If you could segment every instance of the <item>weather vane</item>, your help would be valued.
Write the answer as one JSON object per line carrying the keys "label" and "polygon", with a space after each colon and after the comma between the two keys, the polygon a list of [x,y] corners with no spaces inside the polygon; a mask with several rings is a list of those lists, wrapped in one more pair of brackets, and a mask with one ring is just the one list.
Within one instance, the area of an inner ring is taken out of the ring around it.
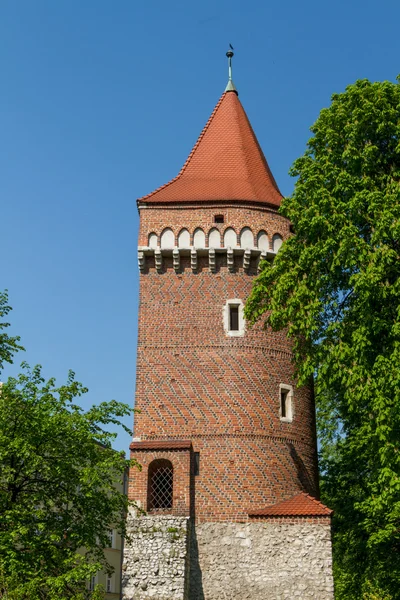
{"label": "weather vane", "polygon": [[228,59],[228,83],[226,87],[225,91],[233,91],[237,94],[238,93],[234,85],[232,78],[232,57],[234,56],[233,47],[230,43],[229,45],[229,49],[230,48],[226,54],[226,55]]}

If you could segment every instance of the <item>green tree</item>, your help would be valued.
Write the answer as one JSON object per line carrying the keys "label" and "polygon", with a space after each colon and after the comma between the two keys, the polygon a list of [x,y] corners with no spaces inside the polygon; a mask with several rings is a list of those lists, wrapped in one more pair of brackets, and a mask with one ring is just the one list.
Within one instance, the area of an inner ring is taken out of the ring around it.
{"label": "green tree", "polygon": [[[88,390],[75,380],[74,373],[70,372],[66,383],[58,388],[54,379],[44,380],[40,365],[32,369],[23,363],[23,372],[17,377],[8,379],[0,388],[0,597],[9,600],[70,600],[99,599],[104,596],[99,588],[93,594],[86,590],[86,581],[101,568],[111,572],[111,568],[105,559],[104,548],[108,546],[108,530],[115,527],[120,534],[125,534],[125,516],[129,503],[124,492],[124,483],[127,470],[131,463],[125,459],[124,453],[113,450],[112,443],[117,434],[108,432],[109,427],[121,426],[128,431],[120,419],[132,412],[129,406],[116,401],[104,402],[85,411],[75,401]],[[18,348],[18,338],[3,335],[0,339],[0,355],[2,361],[11,362],[12,355]],[[6,294],[0,296],[0,317],[9,312]]]}
{"label": "green tree", "polygon": [[7,289],[3,292],[0,292],[0,372],[2,371],[5,362],[12,363],[12,356],[19,350],[23,350],[23,347],[18,344],[20,338],[17,336],[9,336],[4,330],[8,328],[10,324],[3,320],[8,314],[12,308],[8,304],[8,298]]}
{"label": "green tree", "polygon": [[334,569],[337,599],[400,599],[400,184],[400,85],[389,82],[377,83],[361,80],[348,87],[344,93],[333,95],[331,106],[322,110],[315,124],[305,154],[294,163],[290,174],[297,178],[293,194],[282,202],[281,213],[291,221],[295,233],[283,245],[273,263],[264,263],[246,307],[246,316],[252,323],[263,317],[266,328],[285,329],[293,340],[294,358],[300,385],[314,376],[321,455],[323,500],[334,510]]}

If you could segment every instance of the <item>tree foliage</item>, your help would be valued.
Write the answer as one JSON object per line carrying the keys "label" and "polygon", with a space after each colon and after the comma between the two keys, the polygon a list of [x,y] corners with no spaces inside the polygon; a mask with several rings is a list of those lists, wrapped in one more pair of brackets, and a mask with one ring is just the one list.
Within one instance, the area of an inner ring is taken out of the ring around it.
{"label": "tree foliage", "polygon": [[[113,450],[111,443],[117,434],[108,432],[110,427],[122,426],[126,430],[120,419],[131,412],[129,406],[116,401],[104,402],[85,411],[76,402],[88,390],[75,380],[74,373],[70,372],[65,385],[57,386],[54,378],[47,381],[42,377],[40,365],[32,369],[23,363],[23,372],[17,377],[8,379],[0,389],[0,597],[9,600],[80,600],[103,597],[99,590],[93,594],[86,591],[86,584],[91,575],[102,569],[112,572],[103,551],[108,545],[108,530],[113,527],[121,534],[125,534],[125,519],[128,503],[124,490],[124,478],[130,462],[126,460],[124,454]],[[0,348],[3,357],[9,361],[9,356]],[[10,337],[5,346],[10,348]]]}
{"label": "tree foliage", "polygon": [[297,178],[293,194],[282,202],[281,213],[291,221],[295,234],[283,244],[273,264],[265,262],[246,307],[246,317],[253,322],[263,316],[266,326],[278,330],[285,328],[293,339],[294,357],[300,384],[314,375],[321,454],[323,500],[334,509],[334,564],[336,595],[339,599],[399,599],[400,571],[400,179],[400,84],[387,82],[377,83],[361,80],[348,87],[344,93],[333,95],[331,106],[322,110],[315,124],[305,154],[294,163],[290,173]]}
{"label": "tree foliage", "polygon": [[8,314],[12,308],[8,304],[8,298],[7,289],[3,292],[0,291],[0,372],[2,371],[5,362],[12,363],[12,356],[19,350],[23,350],[23,347],[18,344],[20,338],[17,336],[9,336],[8,332],[3,331],[8,328],[10,324],[3,320]]}

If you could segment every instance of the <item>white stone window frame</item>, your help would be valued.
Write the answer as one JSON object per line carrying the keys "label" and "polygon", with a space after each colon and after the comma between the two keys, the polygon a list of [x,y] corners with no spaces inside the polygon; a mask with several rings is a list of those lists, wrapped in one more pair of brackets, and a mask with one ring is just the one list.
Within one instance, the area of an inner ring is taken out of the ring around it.
{"label": "white stone window frame", "polygon": [[106,574],[106,593],[114,593],[114,580],[113,575]]}
{"label": "white stone window frame", "polygon": [[[241,299],[235,298],[227,300],[227,301],[223,309],[223,322],[224,330],[227,336],[232,337],[243,337],[245,333],[244,304]],[[239,327],[238,330],[230,330],[230,306],[238,306]]]}
{"label": "white stone window frame", "polygon": [[90,591],[94,591],[95,588],[98,583],[98,573],[95,573],[97,574],[91,576],[89,581],[88,584],[88,590]]}
{"label": "white stone window frame", "polygon": [[108,548],[115,549],[115,530],[114,528],[110,528],[109,530],[108,528],[107,535],[109,540],[109,544]]}
{"label": "white stone window frame", "polygon": [[[279,384],[279,415],[281,422],[292,423],[294,416],[294,397],[293,386],[286,384]],[[286,417],[282,416],[282,392],[287,392],[286,409]]]}

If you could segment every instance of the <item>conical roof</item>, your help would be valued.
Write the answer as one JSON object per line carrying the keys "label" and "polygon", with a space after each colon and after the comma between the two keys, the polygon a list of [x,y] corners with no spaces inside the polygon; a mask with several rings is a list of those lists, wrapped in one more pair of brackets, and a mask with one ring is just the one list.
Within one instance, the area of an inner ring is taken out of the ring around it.
{"label": "conical roof", "polygon": [[138,203],[173,203],[215,201],[250,201],[279,206],[282,198],[281,194],[237,94],[235,91],[226,91],[221,97],[193,149],[177,177],[148,195],[139,199]]}

